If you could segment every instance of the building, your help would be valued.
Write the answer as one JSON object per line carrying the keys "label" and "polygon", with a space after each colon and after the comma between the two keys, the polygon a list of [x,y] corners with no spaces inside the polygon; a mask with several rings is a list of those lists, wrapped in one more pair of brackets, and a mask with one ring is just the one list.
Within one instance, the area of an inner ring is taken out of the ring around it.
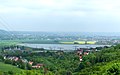
{"label": "building", "polygon": [[34,68],[40,68],[44,66],[44,64],[38,64],[34,66],[31,67]]}

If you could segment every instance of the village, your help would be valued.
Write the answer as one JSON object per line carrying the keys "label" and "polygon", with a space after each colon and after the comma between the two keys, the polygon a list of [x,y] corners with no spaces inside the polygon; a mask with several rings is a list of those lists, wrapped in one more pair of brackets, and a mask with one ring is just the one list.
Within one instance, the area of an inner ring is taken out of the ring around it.
{"label": "village", "polygon": [[[42,68],[46,66],[46,64],[42,63],[38,63],[27,59],[23,57],[22,54],[26,53],[24,54],[28,55],[27,54],[35,53],[39,53],[40,54],[49,52],[53,53],[57,53],[57,54],[61,55],[66,52],[68,51],[57,50],[53,51],[54,50],[45,51],[47,50],[42,50],[34,48],[32,48],[21,46],[9,46],[11,47],[6,47],[2,48],[3,54],[3,60],[4,60],[6,64],[11,64],[19,68],[24,69],[30,69],[28,70],[35,69],[40,69],[42,66]],[[78,48],[74,51],[71,52],[75,53],[78,57],[80,62],[81,62],[85,61],[83,60],[83,56],[85,56],[91,54],[91,53],[100,51],[100,49],[104,48],[102,47],[99,47],[95,48]],[[14,54],[18,52],[21,54],[21,55],[12,55],[8,53],[11,52],[9,53],[13,52]],[[38,51],[36,51],[32,50],[34,49]],[[69,50],[68,54],[70,52]]]}

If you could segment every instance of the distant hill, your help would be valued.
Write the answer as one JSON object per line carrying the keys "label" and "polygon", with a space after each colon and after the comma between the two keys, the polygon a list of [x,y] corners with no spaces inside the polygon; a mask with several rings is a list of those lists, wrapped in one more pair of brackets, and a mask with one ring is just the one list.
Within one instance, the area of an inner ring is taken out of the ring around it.
{"label": "distant hill", "polygon": [[12,34],[10,34],[10,32],[3,30],[0,29],[0,40],[7,40],[11,38]]}
{"label": "distant hill", "polygon": [[0,28],[0,35],[10,34],[8,33],[10,32],[3,30],[1,30]]}

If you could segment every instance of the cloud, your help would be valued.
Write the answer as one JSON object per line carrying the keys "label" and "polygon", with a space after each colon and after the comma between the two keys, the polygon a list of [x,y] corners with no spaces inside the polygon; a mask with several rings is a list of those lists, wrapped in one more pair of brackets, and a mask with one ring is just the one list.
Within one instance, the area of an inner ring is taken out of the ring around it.
{"label": "cloud", "polygon": [[52,14],[63,15],[67,15],[67,13],[70,17],[70,15],[77,16],[86,16],[84,15],[88,16],[88,14],[92,14],[93,13],[99,15],[100,15],[100,13],[103,15],[103,13],[100,12],[103,12],[108,12],[112,14],[114,12],[120,12],[120,8],[118,7],[120,7],[119,3],[120,1],[118,0],[112,1],[114,0],[98,0],[100,1],[96,0],[3,0],[5,1],[0,2],[0,6],[1,4],[0,9],[1,9],[0,13],[16,13],[20,14],[18,13],[25,14],[23,13],[36,14],[47,15],[49,14],[54,15]]}
{"label": "cloud", "polygon": [[[56,27],[62,27],[61,25],[71,25],[71,29],[69,30],[71,30],[73,26],[73,29],[75,24],[77,26],[82,25],[83,29],[85,26],[86,30],[91,30],[86,28],[90,26],[90,25],[96,27],[96,31],[97,29],[99,30],[96,25],[113,24],[111,25],[118,23],[116,24],[120,24],[119,22],[120,16],[120,4],[119,6],[120,1],[118,0],[82,0],[3,0],[1,1],[0,2],[0,12],[1,16],[2,14],[6,15],[8,19],[7,21],[12,22],[12,24],[19,25],[23,24],[22,25],[24,29],[25,27],[23,26],[27,25],[31,25],[32,28],[32,25],[36,24],[36,26],[41,26],[46,25],[46,26],[50,25],[48,28],[51,26]],[[17,26],[19,27],[15,29],[23,28],[19,26]],[[104,27],[102,26],[97,26],[100,27]],[[77,27],[78,29],[80,28],[78,27]],[[113,28],[112,26],[111,28]],[[65,28],[61,28],[63,29]],[[52,31],[52,28],[51,29]]]}

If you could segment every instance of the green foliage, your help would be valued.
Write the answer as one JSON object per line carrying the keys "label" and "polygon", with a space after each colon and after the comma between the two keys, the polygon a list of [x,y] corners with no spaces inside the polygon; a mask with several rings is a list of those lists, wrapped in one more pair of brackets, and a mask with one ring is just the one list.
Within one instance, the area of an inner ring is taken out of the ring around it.
{"label": "green foliage", "polygon": [[[51,51],[36,53],[24,53],[15,52],[14,54],[10,53],[6,53],[6,54],[10,54],[11,56],[18,55],[22,56],[22,58],[35,62],[32,64],[35,65],[39,63],[41,64],[45,64],[39,69],[32,69],[32,66],[30,64],[26,63],[24,63],[20,60],[16,62],[9,60],[7,60],[3,61],[7,64],[0,63],[0,74],[7,75],[45,75],[43,74],[50,75],[119,75],[120,73],[120,45],[116,45],[118,46],[113,46],[109,48],[107,47],[98,52],[94,52],[88,55],[84,55],[83,57],[83,61],[81,63],[79,60],[79,56],[74,52],[55,52],[49,52]],[[3,60],[3,58],[1,55],[0,59]],[[12,65],[8,65],[8,64],[12,64]],[[18,64],[18,67],[14,67],[17,66]],[[12,66],[13,64],[15,66]],[[24,70],[21,70],[22,68]],[[102,48],[97,48],[100,49]],[[20,67],[21,69],[19,69]]]}
{"label": "green foliage", "polygon": [[31,65],[27,63],[26,66],[27,70],[31,70],[32,68],[32,66]]}
{"label": "green foliage", "polygon": [[[83,60],[82,64],[81,62],[78,68],[76,73],[79,73],[79,75],[120,75],[120,60],[119,62],[120,58],[120,45],[116,45],[118,46],[114,46],[110,48],[106,48],[100,51],[101,52],[93,53],[91,54],[83,57],[84,62]],[[87,62],[89,63],[86,63]]]}
{"label": "green foliage", "polygon": [[13,61],[9,59],[8,59],[4,61],[6,65],[7,64],[13,64]]}
{"label": "green foliage", "polygon": [[120,62],[119,64],[117,63],[113,64],[107,71],[107,74],[110,75],[119,75],[120,73]]}

